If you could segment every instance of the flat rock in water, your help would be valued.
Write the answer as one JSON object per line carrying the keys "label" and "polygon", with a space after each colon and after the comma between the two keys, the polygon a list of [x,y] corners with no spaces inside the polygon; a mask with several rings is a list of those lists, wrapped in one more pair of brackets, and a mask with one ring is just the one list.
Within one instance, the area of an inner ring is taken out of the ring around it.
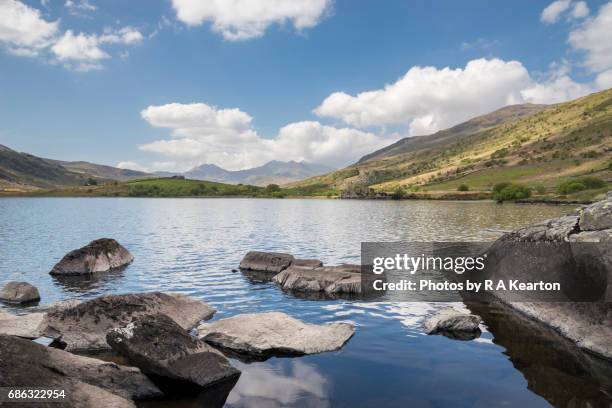
{"label": "flat rock in water", "polygon": [[94,359],[76,356],[61,350],[45,347],[28,340],[0,334],[0,387],[51,388],[65,390],[65,400],[37,402],[35,407],[50,407],[67,406],[81,408],[98,408],[102,407],[123,408],[135,408],[134,403],[126,398],[159,395],[159,391],[138,369],[119,366]]}
{"label": "flat rock in water", "polygon": [[179,294],[156,292],[150,293],[115,295],[102,296],[76,305],[72,307],[62,308],[47,313],[45,335],[56,338],[65,345],[67,350],[101,350],[110,348],[106,341],[106,335],[111,329],[123,327],[139,316],[158,313],[166,315],[172,319],[181,327],[187,330],[191,329],[203,320],[211,319],[216,310],[204,302]]}
{"label": "flat rock in water", "polygon": [[192,336],[186,331],[165,315],[158,314],[139,317],[123,328],[115,329],[108,333],[107,340],[113,350],[123,356],[146,373],[171,380],[184,382],[197,387],[208,387],[224,381],[235,379],[240,375],[240,371],[233,367],[224,356],[200,340]]}
{"label": "flat rock in water", "polygon": [[104,272],[125,266],[133,261],[133,256],[129,251],[113,239],[102,238],[91,242],[87,245],[81,248],[72,251],[67,254],[55,265],[50,273],[53,275],[60,275],[64,276],[75,275],[84,275]]}
{"label": "flat rock in water", "polygon": [[292,255],[284,253],[265,252],[255,251],[249,251],[240,262],[240,269],[257,271],[278,273],[287,268],[295,259]]}
{"label": "flat rock in water", "polygon": [[341,265],[337,266],[321,267],[316,269],[291,266],[275,276],[272,280],[286,290],[302,292],[322,292],[328,294],[362,294],[362,276],[359,265]]}
{"label": "flat rock in water", "polygon": [[436,334],[441,334],[454,339],[468,340],[476,338],[480,335],[480,331],[479,326],[482,322],[481,316],[460,312],[452,308],[445,308],[440,311],[425,321],[424,326],[426,333],[431,335]]}
{"label": "flat rock in water", "polygon": [[207,343],[245,355],[260,357],[278,355],[300,355],[326,352],[340,349],[353,335],[355,331],[353,325],[346,323],[308,324],[281,312],[266,312],[268,313],[243,314],[214,322],[202,324],[198,328],[198,335]]}
{"label": "flat rock in water", "polygon": [[45,313],[33,313],[22,315],[15,315],[4,312],[0,310],[0,334],[20,337],[32,339],[42,336],[45,328]]}
{"label": "flat rock in water", "polygon": [[34,286],[26,282],[8,282],[0,291],[0,301],[11,303],[19,303],[17,304],[35,302],[40,300],[40,295],[38,289]]}
{"label": "flat rock in water", "polygon": [[579,226],[581,231],[599,231],[607,229],[612,229],[612,197],[608,197],[608,198],[590,205],[582,209],[579,213],[580,219]]}

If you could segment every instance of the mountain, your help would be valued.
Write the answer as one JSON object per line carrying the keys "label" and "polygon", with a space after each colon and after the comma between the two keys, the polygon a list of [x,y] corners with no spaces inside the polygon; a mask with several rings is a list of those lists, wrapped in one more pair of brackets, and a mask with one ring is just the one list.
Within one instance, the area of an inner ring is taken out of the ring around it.
{"label": "mountain", "polygon": [[600,178],[609,183],[612,179],[612,88],[568,102],[546,107],[535,105],[521,105],[504,108],[432,135],[403,139],[392,145],[366,156],[351,166],[320,176],[290,184],[291,187],[315,191],[343,190],[353,186],[367,186],[378,191],[391,192],[400,187],[417,195],[442,196],[457,192],[459,186],[473,194],[491,191],[492,186],[500,182],[521,183],[538,191],[553,192],[561,181],[575,181],[578,177],[589,176]]}
{"label": "mountain", "polygon": [[84,161],[64,161],[45,159],[48,161],[60,165],[73,172],[110,180],[125,181],[150,177],[153,175],[144,172],[127,169],[123,169],[105,165],[101,165]]}
{"label": "mountain", "polygon": [[233,171],[226,170],[213,164],[204,164],[188,171],[182,174],[189,179],[204,180],[235,184],[247,184],[259,186],[264,186],[270,184],[285,184],[331,171],[329,167],[312,163],[291,161],[287,162],[277,161],[271,161],[261,166],[245,170]]}

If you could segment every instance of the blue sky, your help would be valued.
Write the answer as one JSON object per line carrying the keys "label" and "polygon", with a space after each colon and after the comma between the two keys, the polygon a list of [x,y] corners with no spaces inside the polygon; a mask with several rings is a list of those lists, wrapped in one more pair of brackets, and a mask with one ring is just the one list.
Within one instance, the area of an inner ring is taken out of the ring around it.
{"label": "blue sky", "polygon": [[240,0],[241,10],[227,9],[227,1],[217,0],[205,11],[197,0],[149,1],[58,0],[32,1],[0,0],[0,144],[44,157],[87,161],[148,170],[182,170],[208,161],[232,169],[251,167],[272,159],[316,161],[334,166],[345,166],[364,154],[404,137],[430,133],[511,103],[551,103],[571,99],[612,85],[612,36],[612,4],[604,1],[449,1],[281,0]]}

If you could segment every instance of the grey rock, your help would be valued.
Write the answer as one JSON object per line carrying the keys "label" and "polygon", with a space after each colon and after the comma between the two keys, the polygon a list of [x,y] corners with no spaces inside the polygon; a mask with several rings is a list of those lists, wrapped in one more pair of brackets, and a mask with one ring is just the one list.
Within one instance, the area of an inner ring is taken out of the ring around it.
{"label": "grey rock", "polygon": [[149,293],[116,295],[103,296],[81,303],[75,306],[52,311],[47,314],[46,321],[45,335],[56,338],[66,345],[66,350],[102,350],[110,348],[106,341],[106,334],[112,329],[125,326],[135,318],[143,315],[159,313],[166,315],[175,321],[178,325],[187,330],[192,328],[202,321],[211,318],[216,310],[204,302],[179,294],[156,292]]}
{"label": "grey rock", "polygon": [[597,202],[586,207],[580,211],[580,220],[579,225],[581,231],[599,231],[607,229],[612,229],[612,197],[607,197],[605,200]]}
{"label": "grey rock", "polygon": [[22,315],[15,315],[4,312],[0,309],[0,334],[15,336],[32,339],[42,336],[45,328],[45,313],[33,313]]}
{"label": "grey rock", "polygon": [[292,266],[309,269],[315,269],[323,266],[323,262],[319,260],[315,259],[296,259],[292,261],[291,266]]}
{"label": "grey rock", "polygon": [[568,240],[570,235],[578,231],[579,216],[569,215],[554,219],[551,219],[536,223],[517,229],[517,230],[503,235],[499,240],[506,241],[532,242],[535,241],[563,242]]}
{"label": "grey rock", "polygon": [[8,282],[0,292],[0,301],[11,303],[25,303],[40,301],[40,295],[38,289],[34,286],[26,282]]}
{"label": "grey rock", "polygon": [[272,280],[286,290],[302,292],[322,292],[328,294],[362,294],[362,275],[357,270],[358,266],[345,266],[335,266],[316,268],[314,269],[291,266],[275,276]]}
{"label": "grey rock", "polygon": [[41,401],[36,403],[36,407],[48,407],[67,406],[79,408],[97,408],[101,407],[122,408],[135,408],[135,404],[125,397],[137,396],[156,391],[155,386],[136,369],[107,364],[98,360],[76,356],[61,350],[44,347],[31,341],[11,336],[0,335],[0,387],[54,388],[65,390],[65,398],[58,405],[58,401]]}
{"label": "grey rock", "polygon": [[139,317],[124,327],[110,331],[107,336],[107,341],[116,352],[125,357],[145,373],[177,381],[181,381],[201,388],[208,387],[229,380],[235,379],[240,375],[240,371],[233,367],[225,357],[202,341],[189,335],[185,330],[165,315],[158,314]]}
{"label": "grey rock", "polygon": [[278,312],[268,312],[266,313],[243,314],[210,323],[204,323],[198,327],[198,334],[202,339],[210,344],[242,354],[256,356],[289,355],[300,355],[326,352],[340,349],[353,335],[355,331],[353,325],[346,323],[329,323],[320,325],[305,323],[284,313]]}
{"label": "grey rock", "polygon": [[133,261],[133,256],[129,251],[113,239],[102,238],[91,242],[87,245],[81,248],[72,251],[65,255],[53,268],[50,273],[53,275],[69,276],[70,275],[85,275],[108,271],[114,269],[120,268],[127,265]]}
{"label": "grey rock", "polygon": [[442,334],[452,338],[460,339],[464,340],[476,338],[480,335],[479,325],[482,323],[482,319],[476,315],[460,312],[452,308],[444,308],[424,322],[425,332],[430,335],[437,334]]}
{"label": "grey rock", "polygon": [[253,251],[249,251],[245,256],[240,263],[239,269],[278,273],[287,268],[295,259],[292,255],[283,253]]}

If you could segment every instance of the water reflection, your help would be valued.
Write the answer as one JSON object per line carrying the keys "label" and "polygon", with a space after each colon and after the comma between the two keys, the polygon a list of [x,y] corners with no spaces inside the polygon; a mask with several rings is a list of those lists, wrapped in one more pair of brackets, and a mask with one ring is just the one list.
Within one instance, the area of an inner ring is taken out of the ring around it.
{"label": "water reflection", "polygon": [[243,372],[240,379],[230,394],[227,400],[228,407],[272,408],[293,406],[308,407],[318,407],[322,408],[331,406],[328,399],[329,386],[328,381],[313,365],[306,364],[299,359],[277,359],[264,364],[246,364],[239,362],[235,362],[235,366]]}
{"label": "water reflection", "polygon": [[124,266],[104,273],[100,273],[84,275],[68,275],[64,276],[60,275],[52,275],[53,282],[64,290],[76,294],[83,294],[91,292],[98,292],[103,290],[110,283],[114,281],[118,281],[123,278],[125,269],[129,266]]}

